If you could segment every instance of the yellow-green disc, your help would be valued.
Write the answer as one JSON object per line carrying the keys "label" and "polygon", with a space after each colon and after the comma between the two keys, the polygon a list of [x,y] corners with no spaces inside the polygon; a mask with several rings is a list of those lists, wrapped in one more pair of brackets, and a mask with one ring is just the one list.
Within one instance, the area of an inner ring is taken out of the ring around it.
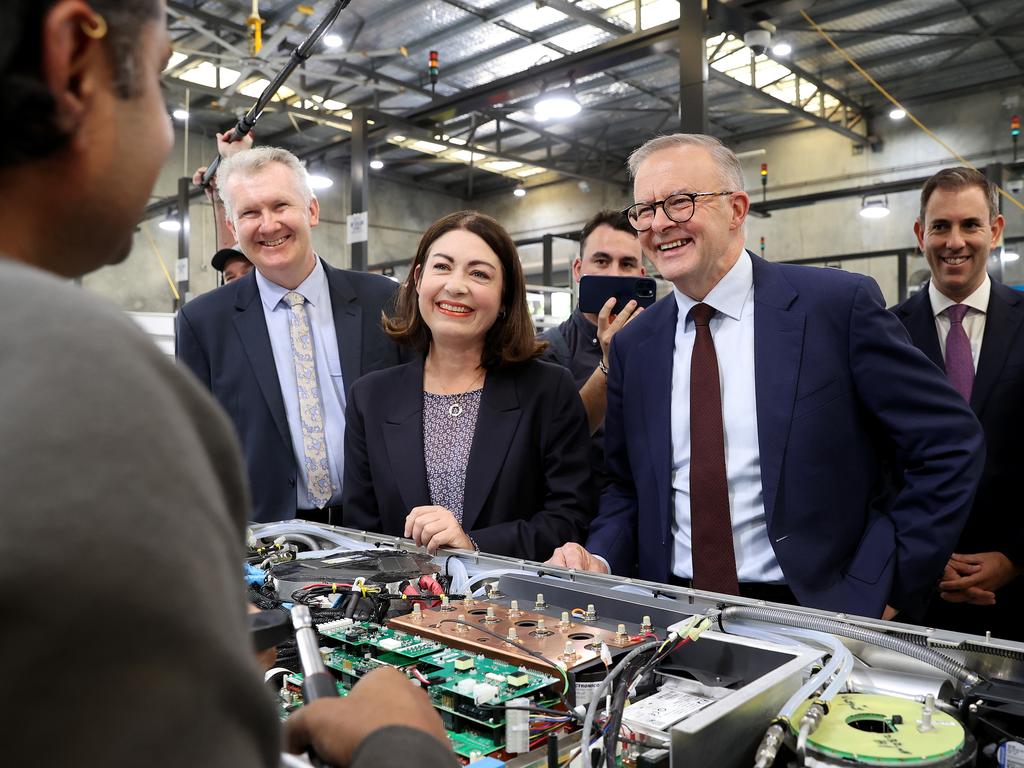
{"label": "yellow-green disc", "polygon": [[[932,711],[931,730],[920,730],[919,725],[924,707],[921,702],[883,695],[850,693],[837,695],[829,705],[829,711],[818,728],[808,739],[808,749],[826,756],[877,766],[924,765],[953,757],[963,746],[965,738],[964,728],[955,718],[940,710]],[[790,729],[796,735],[800,719],[812,702],[808,701],[798,706],[791,720]]]}

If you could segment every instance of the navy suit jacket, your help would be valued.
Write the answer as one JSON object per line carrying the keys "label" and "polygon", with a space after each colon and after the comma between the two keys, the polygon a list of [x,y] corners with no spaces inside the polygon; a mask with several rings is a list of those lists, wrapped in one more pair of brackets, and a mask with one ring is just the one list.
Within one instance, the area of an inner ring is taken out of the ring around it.
{"label": "navy suit jacket", "polygon": [[[254,269],[250,274],[191,300],[179,311],[176,324],[176,357],[191,369],[227,411],[237,430],[247,465],[254,504],[252,520],[263,522],[294,518],[297,509],[295,484],[298,468]],[[401,362],[399,348],[385,335],[381,327],[381,313],[391,302],[398,286],[383,276],[337,269],[325,264],[346,393],[362,374]]]}
{"label": "navy suit jacket", "polygon": [[[564,541],[583,541],[595,504],[589,458],[589,435],[584,408],[568,371],[551,363],[532,361],[487,371],[467,469],[464,494],[463,528],[485,552],[543,561]],[[431,504],[424,455],[423,418],[423,359],[366,376],[354,385],[347,405],[343,521],[347,527],[402,536],[406,516],[414,507]]]}
{"label": "navy suit jacket", "polygon": [[[970,517],[962,533],[956,551],[963,553],[1000,551],[1019,566],[1024,565],[1024,523],[1020,519],[1021,507],[1020,477],[1024,462],[1024,443],[1021,431],[1024,426],[1024,337],[1021,331],[1024,320],[1024,298],[1019,292],[993,281],[986,316],[985,328],[970,405],[980,421],[985,435],[987,460]],[[892,310],[906,327],[914,344],[941,369],[945,371],[928,290],[922,289]]]}
{"label": "navy suit jacket", "polygon": [[[878,287],[870,278],[834,270],[768,263],[753,255],[756,409],[764,508],[770,540],[789,587],[802,605],[878,617],[887,602],[912,615],[920,610],[942,569],[966,520],[983,462],[984,446],[978,421],[934,365],[912,346],[897,319],[886,310]],[[670,577],[673,546],[671,525],[674,514],[671,487],[671,390],[677,303],[671,294],[652,306],[615,336],[611,352],[606,423],[606,457],[613,481],[604,494],[586,547],[607,559],[613,572],[665,583]],[[885,466],[894,457],[906,467],[895,490]]]}

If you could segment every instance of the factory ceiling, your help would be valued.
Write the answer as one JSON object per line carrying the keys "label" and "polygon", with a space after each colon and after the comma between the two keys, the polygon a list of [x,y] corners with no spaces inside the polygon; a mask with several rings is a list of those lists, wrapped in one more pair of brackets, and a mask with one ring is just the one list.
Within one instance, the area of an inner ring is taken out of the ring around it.
{"label": "factory ceiling", "polygon": [[[644,139],[680,126],[680,0],[352,0],[311,59],[296,71],[257,123],[258,142],[287,146],[313,163],[346,164],[353,119],[366,118],[370,156],[382,177],[466,197],[569,178],[626,182],[625,157]],[[705,93],[709,131],[727,143],[818,125],[868,147],[874,142],[873,124],[888,117],[891,105],[826,38],[826,34],[907,107],[965,92],[1024,83],[1024,4],[1017,0],[735,0],[709,3],[704,40],[709,73]],[[334,4],[333,0],[169,0],[167,4],[175,54],[165,73],[169,110],[187,108],[189,131],[224,130],[249,108],[289,55]],[[573,117],[541,119],[536,108],[541,96],[571,92],[581,108]],[[772,35],[760,54],[746,43],[765,33]],[[430,75],[430,51],[437,52],[437,79]]]}

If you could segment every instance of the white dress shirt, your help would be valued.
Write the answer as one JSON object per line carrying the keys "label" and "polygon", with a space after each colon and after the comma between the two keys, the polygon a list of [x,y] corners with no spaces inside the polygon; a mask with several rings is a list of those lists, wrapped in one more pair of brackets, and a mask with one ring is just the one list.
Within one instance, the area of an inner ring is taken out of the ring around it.
{"label": "white dress shirt", "polygon": [[[312,335],[317,375],[325,417],[324,432],[330,468],[332,495],[328,505],[340,504],[344,445],[346,399],[338,345],[326,272],[317,257],[313,271],[295,290],[305,298]],[[297,465],[296,488],[298,510],[311,508],[303,465],[303,443],[296,377],[289,327],[290,308],[282,298],[290,291],[270,281],[257,270],[256,276]]]}
{"label": "white dress shirt", "polygon": [[[961,303],[968,307],[962,324],[970,344],[975,372],[977,371],[983,337],[985,329],[987,308],[989,303],[991,288],[991,278],[986,274],[983,283]],[[946,340],[951,326],[950,320],[944,311],[957,303],[940,292],[931,280],[928,289],[930,301],[934,316],[941,354],[945,361]]]}
{"label": "white dress shirt", "polygon": [[[702,301],[718,311],[709,322],[718,362],[721,387],[728,490],[738,577],[740,582],[781,583],[785,579],[770,543],[764,511],[757,426],[754,353],[754,295],[752,261],[744,249],[733,267]],[[687,313],[697,302],[674,288],[678,317],[674,349],[671,401],[672,493],[674,515],[672,530],[674,541],[672,572],[680,578],[693,578],[690,500],[690,366],[696,328]]]}

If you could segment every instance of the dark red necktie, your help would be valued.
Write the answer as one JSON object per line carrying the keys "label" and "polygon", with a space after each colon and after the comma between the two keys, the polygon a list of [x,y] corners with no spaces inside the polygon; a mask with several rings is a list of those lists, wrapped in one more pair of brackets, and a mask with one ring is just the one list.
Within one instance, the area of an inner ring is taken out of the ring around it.
{"label": "dark red necktie", "polygon": [[700,302],[689,311],[696,331],[691,360],[690,394],[690,498],[693,586],[698,589],[732,595],[739,594],[735,554],[733,542],[725,459],[724,435],[719,368],[709,323],[716,310]]}

